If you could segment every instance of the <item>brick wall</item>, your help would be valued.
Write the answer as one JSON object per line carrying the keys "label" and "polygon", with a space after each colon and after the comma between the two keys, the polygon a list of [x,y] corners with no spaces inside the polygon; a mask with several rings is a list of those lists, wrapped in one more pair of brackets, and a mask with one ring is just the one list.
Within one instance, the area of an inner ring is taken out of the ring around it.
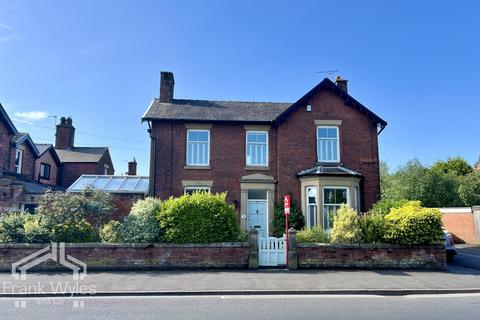
{"label": "brick wall", "polygon": [[245,175],[259,173],[271,176],[278,180],[276,201],[278,201],[283,193],[292,192],[295,198],[300,201],[300,182],[294,175],[316,164],[316,128],[314,120],[343,120],[340,128],[341,160],[343,165],[364,174],[361,196],[363,210],[368,210],[379,198],[379,163],[376,125],[365,115],[356,109],[345,105],[343,100],[329,91],[322,91],[309,101],[312,106],[311,113],[302,108],[292,114],[278,127],[272,126],[269,132],[269,170],[245,170],[245,137],[246,131],[242,123],[213,123],[211,130],[210,163],[211,170],[185,169],[186,128],[183,122],[168,122],[154,121],[152,127],[152,135],[157,141],[157,156],[155,164],[155,195],[164,198],[181,195],[183,191],[181,180],[213,180],[212,192],[228,191],[228,201],[240,200],[240,178]]}
{"label": "brick wall", "polygon": [[436,270],[442,270],[446,268],[446,258],[445,249],[443,245],[431,246],[426,246],[406,247],[391,245],[365,245],[313,244],[297,244],[297,251],[298,267],[303,269],[314,268],[341,268],[384,269],[413,269]]}
{"label": "brick wall", "polygon": [[[88,264],[88,270],[112,270],[193,269],[244,269],[248,267],[248,243],[193,244],[180,245],[162,244],[111,244],[88,243],[84,244],[66,244],[66,253]],[[10,272],[12,263],[46,246],[39,244],[0,244],[0,272]],[[50,261],[37,266],[34,270],[65,270],[60,266]]]}
{"label": "brick wall", "polygon": [[61,185],[67,187],[68,187],[74,182],[83,174],[97,174],[98,169],[97,168],[97,163],[82,163],[79,162],[75,163],[63,163],[62,167],[61,180]]}
{"label": "brick wall", "polygon": [[[45,152],[35,161],[35,171],[34,175],[35,179],[41,183],[51,185],[57,185],[59,169],[52,155],[50,150]],[[49,164],[51,169],[50,174],[50,179],[48,179],[40,178],[40,167],[41,163]]]}
{"label": "brick wall", "polygon": [[113,197],[114,213],[113,211],[112,219],[118,220],[122,220],[125,216],[129,214],[134,203],[139,200],[144,198],[144,196],[140,194],[114,194]]}
{"label": "brick wall", "polygon": [[463,243],[477,243],[480,239],[477,238],[477,234],[475,222],[474,218],[474,214],[471,208],[441,208],[443,225],[453,236],[454,242]]}

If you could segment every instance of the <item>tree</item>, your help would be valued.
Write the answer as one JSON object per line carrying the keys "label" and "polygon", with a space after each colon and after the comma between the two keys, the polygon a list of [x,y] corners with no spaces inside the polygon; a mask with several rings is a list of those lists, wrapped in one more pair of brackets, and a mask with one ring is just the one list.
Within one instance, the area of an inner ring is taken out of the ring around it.
{"label": "tree", "polygon": [[452,157],[454,158],[450,158],[446,161],[438,161],[430,168],[434,170],[438,169],[442,171],[445,173],[453,173],[459,176],[464,176],[470,174],[473,170],[472,166],[464,159],[460,157]]}
{"label": "tree", "polygon": [[464,203],[464,205],[469,206],[480,205],[480,172],[475,171],[471,173],[462,177],[460,185],[458,189],[458,193],[460,198]]}
{"label": "tree", "polygon": [[[274,217],[272,222],[273,228],[273,234],[277,237],[281,237],[285,232],[285,219],[283,203],[280,204],[276,203],[274,209]],[[299,230],[303,229],[304,225],[304,217],[302,212],[298,205],[297,201],[291,196],[291,205],[289,219],[289,227],[294,229]]]}

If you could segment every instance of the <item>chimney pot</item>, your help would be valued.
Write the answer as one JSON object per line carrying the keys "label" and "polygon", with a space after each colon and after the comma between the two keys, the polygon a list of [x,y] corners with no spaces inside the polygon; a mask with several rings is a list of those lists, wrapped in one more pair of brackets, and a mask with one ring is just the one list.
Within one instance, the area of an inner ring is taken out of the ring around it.
{"label": "chimney pot", "polygon": [[336,79],[336,85],[345,92],[348,93],[348,86],[347,84],[348,80],[344,79],[343,79],[339,76],[337,76]]}
{"label": "chimney pot", "polygon": [[159,100],[162,102],[172,102],[174,95],[174,83],[175,85],[174,76],[172,72],[161,71],[160,88],[160,95]]}

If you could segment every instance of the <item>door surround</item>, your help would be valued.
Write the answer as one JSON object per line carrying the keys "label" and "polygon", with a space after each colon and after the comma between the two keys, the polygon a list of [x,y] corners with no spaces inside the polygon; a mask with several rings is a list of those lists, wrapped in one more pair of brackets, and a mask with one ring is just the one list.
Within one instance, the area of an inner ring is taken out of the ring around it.
{"label": "door surround", "polygon": [[275,190],[277,181],[273,177],[262,174],[255,173],[250,175],[242,176],[240,180],[241,195],[240,204],[240,226],[241,230],[248,231],[247,217],[248,213],[248,190],[252,189],[267,190],[267,229],[270,233],[273,229],[272,223],[273,217],[275,198]]}

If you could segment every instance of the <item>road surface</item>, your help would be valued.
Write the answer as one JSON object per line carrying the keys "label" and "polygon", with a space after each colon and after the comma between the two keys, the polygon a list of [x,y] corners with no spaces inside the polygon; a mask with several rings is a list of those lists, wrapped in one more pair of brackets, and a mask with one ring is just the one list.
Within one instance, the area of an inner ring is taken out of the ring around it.
{"label": "road surface", "polygon": [[480,312],[480,294],[475,294],[463,295],[415,296],[393,297],[367,296],[229,296],[126,297],[113,297],[65,298],[61,300],[41,299],[18,300],[10,298],[0,299],[1,319],[100,319],[104,320],[113,319],[210,319],[259,319],[263,320],[274,319],[316,319],[387,319],[391,320],[402,319],[453,319],[457,320],[468,319],[478,319]]}

